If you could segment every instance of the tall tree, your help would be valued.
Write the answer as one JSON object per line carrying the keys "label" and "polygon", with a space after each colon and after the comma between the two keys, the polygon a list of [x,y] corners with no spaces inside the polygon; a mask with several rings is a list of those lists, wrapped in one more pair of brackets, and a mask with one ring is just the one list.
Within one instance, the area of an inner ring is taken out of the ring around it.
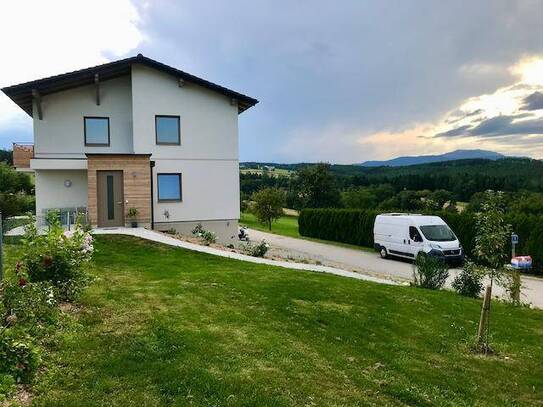
{"label": "tall tree", "polygon": [[13,151],[9,150],[0,149],[0,162],[5,162],[10,165],[13,165]]}
{"label": "tall tree", "polygon": [[313,208],[341,207],[341,196],[334,176],[330,170],[330,164],[326,163],[320,163],[315,165],[305,167],[298,171],[297,176],[293,182],[294,189],[298,191],[302,207]]}

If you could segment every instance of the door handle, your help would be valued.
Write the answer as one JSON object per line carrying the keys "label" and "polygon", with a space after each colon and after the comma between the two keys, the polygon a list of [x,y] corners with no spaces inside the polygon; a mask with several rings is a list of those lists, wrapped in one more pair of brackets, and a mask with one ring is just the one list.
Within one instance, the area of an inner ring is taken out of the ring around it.
{"label": "door handle", "polygon": [[120,201],[116,203],[119,205],[122,205],[123,203],[124,202]]}

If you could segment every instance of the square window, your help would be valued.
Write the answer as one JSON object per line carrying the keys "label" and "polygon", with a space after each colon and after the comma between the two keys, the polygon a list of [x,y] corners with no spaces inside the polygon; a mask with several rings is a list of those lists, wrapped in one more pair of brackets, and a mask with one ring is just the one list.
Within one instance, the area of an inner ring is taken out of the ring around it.
{"label": "square window", "polygon": [[157,176],[158,182],[158,201],[181,201],[182,194],[181,189],[181,174],[177,173],[173,173],[167,174],[164,173],[160,174],[160,172]]}
{"label": "square window", "polygon": [[155,116],[156,138],[156,144],[176,145],[180,145],[180,116],[170,116],[158,115]]}
{"label": "square window", "polygon": [[109,118],[105,117],[84,117],[84,131],[85,145],[90,146],[110,146],[110,141]]}

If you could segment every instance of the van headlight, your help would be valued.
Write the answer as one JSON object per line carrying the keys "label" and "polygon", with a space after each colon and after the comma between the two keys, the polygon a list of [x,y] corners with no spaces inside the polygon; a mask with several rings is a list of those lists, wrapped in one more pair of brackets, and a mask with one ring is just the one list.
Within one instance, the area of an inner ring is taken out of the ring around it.
{"label": "van headlight", "polygon": [[430,247],[433,249],[441,251],[442,249],[440,245],[434,243],[430,243]]}

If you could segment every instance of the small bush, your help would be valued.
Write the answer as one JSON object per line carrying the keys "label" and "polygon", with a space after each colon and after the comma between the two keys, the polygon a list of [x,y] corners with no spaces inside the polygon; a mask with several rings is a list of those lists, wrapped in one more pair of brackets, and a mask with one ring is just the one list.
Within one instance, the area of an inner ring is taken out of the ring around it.
{"label": "small bush", "polygon": [[415,260],[414,279],[413,284],[419,287],[431,289],[438,289],[442,288],[449,274],[448,267],[443,261],[432,256],[420,253]]}
{"label": "small bush", "polygon": [[192,234],[202,239],[203,244],[207,246],[216,242],[216,234],[210,231],[205,230],[199,222],[192,231]]}
{"label": "small bush", "polygon": [[209,245],[215,243],[216,241],[216,234],[210,231],[204,231],[201,236],[202,239],[205,245]]}
{"label": "small bush", "polygon": [[17,327],[26,326],[30,329],[48,323],[54,322],[57,312],[54,290],[53,286],[47,282],[33,283],[28,283],[25,277],[19,275],[15,279],[4,281],[0,287],[1,326]]}
{"label": "small bush", "polygon": [[0,334],[0,372],[9,374],[14,378],[17,383],[28,383],[34,375],[40,363],[41,359],[38,349],[32,343],[28,337],[21,337],[11,329],[4,329]]}
{"label": "small bush", "polygon": [[200,237],[203,232],[205,231],[201,223],[199,223],[193,228],[192,233],[194,235]]}
{"label": "small bush", "polygon": [[85,267],[92,257],[93,247],[93,239],[91,235],[83,230],[82,225],[76,224],[73,231],[64,231],[56,219],[49,217],[50,227],[46,235],[39,235],[34,222],[26,226],[25,236],[22,240],[24,253],[21,264],[27,277],[30,282],[49,282],[53,285],[60,300],[73,301],[86,286],[90,280]]}
{"label": "small bush", "polygon": [[483,283],[484,273],[477,269],[476,265],[472,262],[466,261],[461,271],[454,279],[452,283],[452,288],[456,291],[461,295],[469,297],[477,298],[480,294],[483,287]]}
{"label": "small bush", "polygon": [[246,243],[242,245],[242,250],[247,254],[254,257],[264,257],[267,252],[269,249],[269,244],[263,240],[258,244],[254,245],[249,242]]}

